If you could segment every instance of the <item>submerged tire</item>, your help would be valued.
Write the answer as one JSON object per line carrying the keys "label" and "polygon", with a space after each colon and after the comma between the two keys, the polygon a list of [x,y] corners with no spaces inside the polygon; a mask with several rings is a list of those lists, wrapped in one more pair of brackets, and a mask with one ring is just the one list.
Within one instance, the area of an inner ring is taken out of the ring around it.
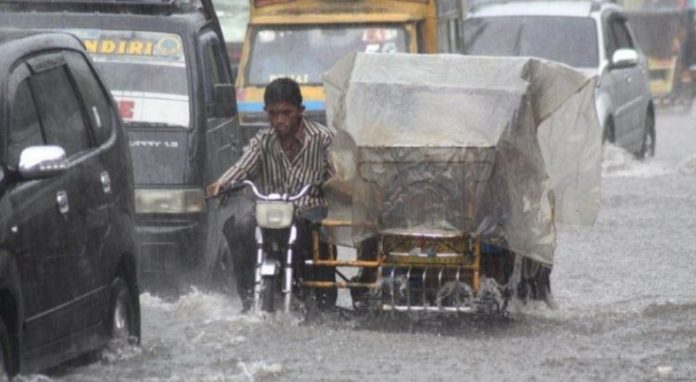
{"label": "submerged tire", "polygon": [[138,342],[138,336],[135,307],[127,285],[123,279],[117,277],[112,283],[110,295],[110,304],[108,320],[108,331],[109,335],[112,340],[121,341],[133,344]]}
{"label": "submerged tire", "polygon": [[605,124],[605,125],[602,136],[602,143],[605,144],[614,144],[616,139],[615,136],[615,132],[613,122],[610,118]]}
{"label": "submerged tire", "polygon": [[269,277],[263,277],[262,281],[261,302],[262,302],[261,309],[263,311],[271,313],[274,312],[274,308],[275,286],[276,278],[268,276]]}
{"label": "submerged tire", "polygon": [[655,156],[656,138],[654,119],[653,115],[651,113],[647,113],[646,116],[644,132],[643,143],[640,151],[637,158],[643,159]]}

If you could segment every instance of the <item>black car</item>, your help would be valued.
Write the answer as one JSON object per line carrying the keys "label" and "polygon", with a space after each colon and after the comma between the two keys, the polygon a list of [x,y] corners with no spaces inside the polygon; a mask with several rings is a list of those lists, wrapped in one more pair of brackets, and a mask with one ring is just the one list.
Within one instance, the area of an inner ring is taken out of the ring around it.
{"label": "black car", "polygon": [[237,131],[235,95],[230,68],[219,24],[210,1],[136,0],[32,0],[28,1],[0,0],[0,25],[27,28],[47,28],[71,32],[82,40],[117,102],[128,133],[133,160],[136,202],[136,228],[138,236],[140,281],[144,289],[158,291],[161,286],[180,287],[179,283],[168,285],[182,276],[196,276],[227,254],[227,245],[221,234],[224,218],[214,204],[205,200],[204,188],[220,176],[241,153],[243,143],[232,138]]}
{"label": "black car", "polygon": [[139,290],[137,281],[133,179],[127,137],[114,102],[78,39],[65,33],[40,33],[2,29],[0,33],[0,103],[2,117],[0,121],[0,352],[0,376],[41,370],[103,346],[113,337],[138,342],[140,334]]}

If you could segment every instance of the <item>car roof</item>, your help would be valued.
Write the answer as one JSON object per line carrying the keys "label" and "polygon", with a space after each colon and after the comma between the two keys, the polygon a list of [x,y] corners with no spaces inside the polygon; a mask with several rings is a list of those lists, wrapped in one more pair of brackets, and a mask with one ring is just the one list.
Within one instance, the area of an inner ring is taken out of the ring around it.
{"label": "car roof", "polygon": [[591,17],[592,13],[604,8],[613,8],[620,9],[620,7],[612,3],[601,1],[559,1],[547,0],[543,1],[527,0],[513,0],[511,1],[495,1],[477,4],[469,14],[474,17],[509,16],[560,16]]}
{"label": "car roof", "polygon": [[23,10],[80,13],[91,13],[95,12],[104,13],[122,13],[139,14],[166,15],[178,13],[188,13],[196,9],[196,5],[189,1],[173,0],[2,0],[0,2],[4,10],[15,11],[21,11]]}
{"label": "car roof", "polygon": [[189,36],[192,29],[198,29],[199,25],[205,22],[203,15],[199,13],[179,14],[163,16],[105,13],[75,13],[71,12],[61,13],[59,17],[54,12],[46,12],[28,11],[22,12],[16,11],[14,12],[0,12],[0,25],[17,28],[28,29],[98,29],[121,30],[131,30],[174,33],[181,35],[184,40]]}
{"label": "car roof", "polygon": [[94,28],[124,30],[134,30],[168,32],[183,34],[206,21],[206,16],[201,8],[188,1],[180,3],[172,0],[101,0],[97,1],[79,0],[32,0],[28,1],[8,0],[0,0],[0,25],[27,28]]}
{"label": "car roof", "polygon": [[6,28],[0,28],[0,51],[4,53],[0,57],[0,76],[4,76],[18,59],[31,53],[47,49],[58,48],[80,50],[84,50],[81,42],[74,36],[67,33],[44,31],[34,31]]}

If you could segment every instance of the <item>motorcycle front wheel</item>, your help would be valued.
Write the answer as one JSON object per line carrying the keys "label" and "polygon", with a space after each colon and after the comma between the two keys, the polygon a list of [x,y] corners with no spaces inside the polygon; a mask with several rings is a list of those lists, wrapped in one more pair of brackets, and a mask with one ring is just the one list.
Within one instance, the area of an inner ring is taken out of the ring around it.
{"label": "motorcycle front wheel", "polygon": [[261,301],[261,310],[270,313],[274,312],[274,301],[276,280],[275,276],[266,276],[262,278]]}

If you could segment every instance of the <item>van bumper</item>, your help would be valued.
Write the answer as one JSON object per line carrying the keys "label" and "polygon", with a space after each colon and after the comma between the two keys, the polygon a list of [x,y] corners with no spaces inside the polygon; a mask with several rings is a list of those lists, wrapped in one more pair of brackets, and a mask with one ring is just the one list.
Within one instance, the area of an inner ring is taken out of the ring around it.
{"label": "van bumper", "polygon": [[200,214],[170,215],[136,215],[136,229],[139,254],[139,272],[144,280],[159,276],[166,277],[194,271],[200,263],[205,250],[205,213]]}

